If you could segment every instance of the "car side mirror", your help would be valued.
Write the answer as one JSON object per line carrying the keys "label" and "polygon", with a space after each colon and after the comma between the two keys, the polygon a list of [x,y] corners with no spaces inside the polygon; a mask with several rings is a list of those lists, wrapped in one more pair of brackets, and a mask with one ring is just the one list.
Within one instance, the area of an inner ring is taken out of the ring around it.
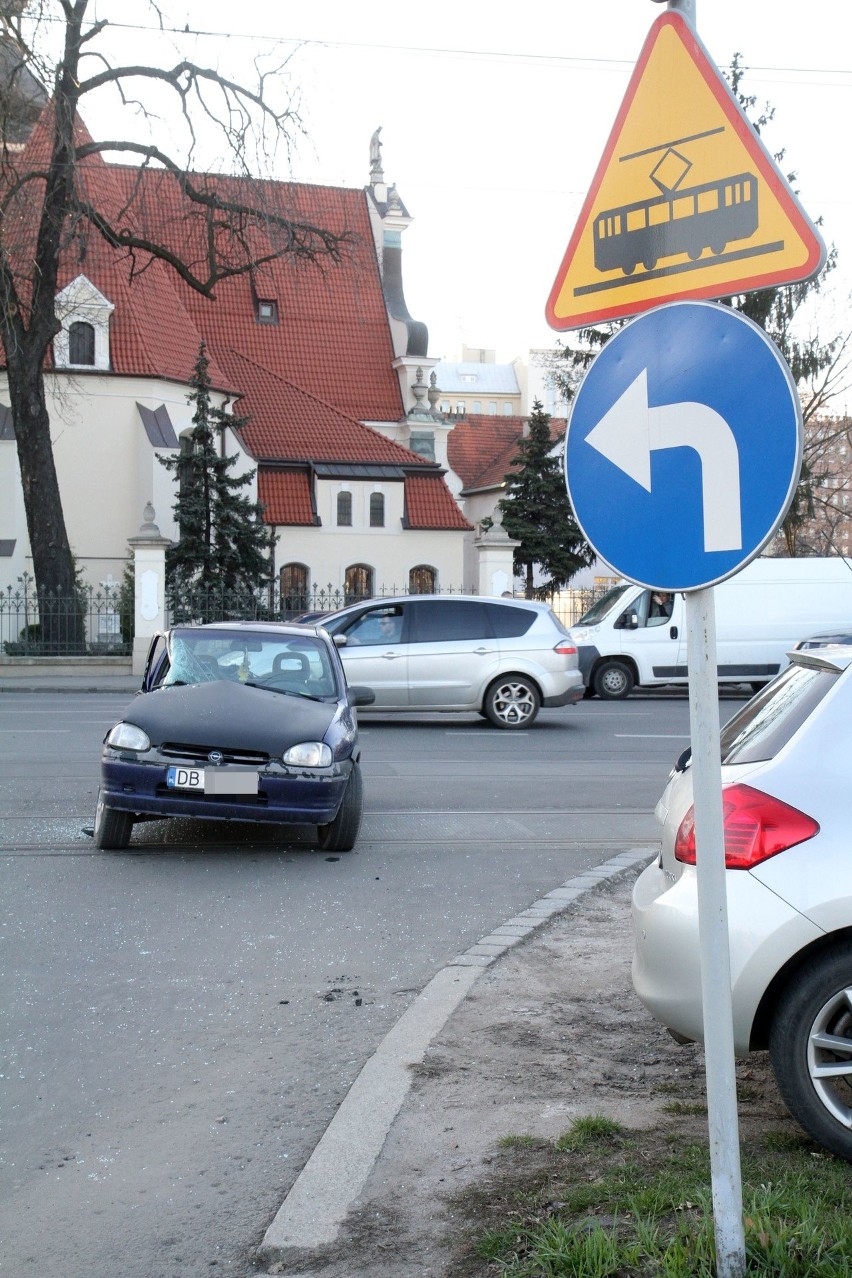
{"label": "car side mirror", "polygon": [[625,626],[629,629],[637,629],[639,626],[639,621],[638,614],[634,612],[630,612],[625,615]]}
{"label": "car side mirror", "polygon": [[346,635],[341,633],[332,635],[333,642],[338,648],[347,646],[347,639]]}
{"label": "car side mirror", "polygon": [[348,690],[348,700],[351,707],[372,705],[375,701],[375,693],[373,689],[365,686],[350,686]]}

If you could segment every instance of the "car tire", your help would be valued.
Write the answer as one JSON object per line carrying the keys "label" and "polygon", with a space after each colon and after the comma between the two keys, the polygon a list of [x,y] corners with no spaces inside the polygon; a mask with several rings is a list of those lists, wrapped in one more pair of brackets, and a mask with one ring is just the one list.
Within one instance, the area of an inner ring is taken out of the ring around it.
{"label": "car tire", "polygon": [[852,1162],[852,945],[846,944],[811,959],[796,973],[782,993],[771,1026],[769,1040],[770,1059],[779,1089],[792,1116],[814,1140],[842,1159]]}
{"label": "car tire", "polygon": [[600,698],[608,700],[624,699],[629,695],[634,686],[634,676],[629,666],[625,662],[610,660],[602,663],[595,671],[593,682],[595,691]]}
{"label": "car tire", "polygon": [[350,851],[354,846],[358,836],[363,816],[363,783],[359,764],[354,764],[345,792],[336,816],[332,822],[318,827],[318,837],[319,845],[322,850],[340,852]]}
{"label": "car tire", "polygon": [[94,827],[94,843],[99,849],[120,851],[126,849],[130,841],[134,820],[132,813],[110,808],[105,803],[100,790],[97,799]]}
{"label": "car tire", "polygon": [[527,678],[517,675],[501,677],[493,683],[486,692],[483,704],[483,710],[488,720],[494,725],[502,729],[515,730],[526,728],[534,722],[540,709],[540,697],[537,687]]}

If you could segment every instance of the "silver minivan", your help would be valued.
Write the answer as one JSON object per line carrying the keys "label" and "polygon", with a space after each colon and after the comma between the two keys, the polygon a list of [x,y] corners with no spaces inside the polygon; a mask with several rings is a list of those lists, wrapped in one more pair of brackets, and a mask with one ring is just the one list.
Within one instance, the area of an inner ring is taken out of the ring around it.
{"label": "silver minivan", "polygon": [[548,605],[524,600],[455,595],[417,595],[372,599],[327,615],[319,622],[334,636],[350,684],[369,686],[375,693],[374,711],[477,711],[501,729],[522,729],[533,723],[541,707],[555,707],[576,703],[585,693],[575,644]]}

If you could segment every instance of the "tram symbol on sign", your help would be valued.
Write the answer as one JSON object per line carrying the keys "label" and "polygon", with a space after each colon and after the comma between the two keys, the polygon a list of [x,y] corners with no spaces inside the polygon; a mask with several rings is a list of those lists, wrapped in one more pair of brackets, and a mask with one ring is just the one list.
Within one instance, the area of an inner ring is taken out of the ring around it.
{"label": "tram symbol on sign", "polygon": [[826,257],[821,237],[797,201],[784,175],[752,126],[728,84],[681,12],[662,13],[650,30],[556,276],[546,307],[548,322],[557,330],[582,328],[631,316],[668,302],[715,299],[810,278],[820,270]]}
{"label": "tram symbol on sign", "polygon": [[[683,184],[694,165],[677,147],[725,131],[721,127],[617,157],[621,164],[663,152],[649,176],[660,195],[602,211],[593,219],[594,265],[600,273],[620,269],[625,276],[632,276],[640,262],[645,271],[636,278],[640,280],[656,269],[661,259],[685,255],[692,264],[701,259],[702,268],[714,259],[721,261],[727,244],[752,237],[758,229],[758,181],[755,173],[743,172],[684,188]],[[783,244],[752,246],[748,255],[778,250]],[[659,275],[688,268],[687,263],[659,267]],[[575,294],[592,291],[594,285],[575,289]],[[713,258],[701,258],[706,248],[711,250]]]}

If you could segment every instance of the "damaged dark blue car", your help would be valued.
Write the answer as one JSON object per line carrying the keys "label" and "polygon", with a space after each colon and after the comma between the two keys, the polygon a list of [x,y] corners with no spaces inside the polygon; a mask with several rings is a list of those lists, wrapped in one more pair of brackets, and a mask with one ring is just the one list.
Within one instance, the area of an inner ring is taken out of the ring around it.
{"label": "damaged dark blue car", "polygon": [[127,848],[135,822],[175,817],[316,826],[323,850],[347,851],[354,847],[362,821],[363,793],[355,706],[374,701],[370,688],[348,688],[338,652],[327,633],[318,626],[227,622],[196,626],[178,626],[153,638],[140,692],[104,740],[94,832],[96,847],[117,850]]}

